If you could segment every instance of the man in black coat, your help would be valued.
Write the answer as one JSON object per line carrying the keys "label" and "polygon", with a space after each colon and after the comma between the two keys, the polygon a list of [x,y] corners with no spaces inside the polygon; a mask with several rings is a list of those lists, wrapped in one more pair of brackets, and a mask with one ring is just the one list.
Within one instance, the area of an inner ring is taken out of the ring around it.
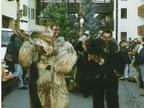
{"label": "man in black coat", "polygon": [[82,42],[79,42],[76,49],[77,49],[77,50],[79,57],[77,61],[77,71],[78,83],[77,81],[79,89],[81,93],[82,93],[85,98],[87,98],[91,93],[91,88],[90,73],[89,66],[88,55],[86,51],[84,51],[84,48],[82,46]]}
{"label": "man in black coat", "polygon": [[86,99],[91,93],[91,86],[90,75],[89,64],[88,57],[87,53],[82,53],[84,54],[80,55],[77,63],[78,75],[78,82],[80,91],[83,95]]}
{"label": "man in black coat", "polygon": [[13,77],[17,78],[18,80],[18,88],[21,89],[27,89],[27,86],[26,88],[24,84],[23,73],[23,69],[21,65],[20,66],[18,58],[19,52],[19,50],[22,44],[23,44],[23,40],[15,34],[13,34],[11,38],[12,38],[12,42],[11,46],[12,50],[12,56],[13,60],[14,70]]}
{"label": "man in black coat", "polygon": [[122,75],[123,74],[124,66],[124,61],[122,60],[123,58],[119,52],[118,53],[118,48],[116,43],[112,38],[112,32],[107,30],[108,31],[104,31],[101,37],[93,41],[91,41],[87,47],[88,51],[88,60],[90,61],[91,67],[90,69],[91,73],[92,82],[93,94],[93,107],[96,108],[104,108],[104,98],[106,95],[107,107],[108,108],[119,108],[118,89],[118,77]]}

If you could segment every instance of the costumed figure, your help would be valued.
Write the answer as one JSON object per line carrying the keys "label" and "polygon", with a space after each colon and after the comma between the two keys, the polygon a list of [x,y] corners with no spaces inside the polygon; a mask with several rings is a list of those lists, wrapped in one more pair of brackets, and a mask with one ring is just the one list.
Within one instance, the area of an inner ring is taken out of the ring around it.
{"label": "costumed figure", "polygon": [[67,108],[68,106],[68,91],[67,89],[64,75],[70,71],[76,62],[77,58],[76,52],[75,51],[73,47],[69,42],[64,40],[65,39],[61,37],[57,38],[58,32],[56,33],[57,29],[58,30],[55,26],[53,30],[53,35],[48,34],[43,32],[37,32],[33,34],[37,35],[32,37],[34,38],[31,38],[22,33],[17,29],[16,30],[17,33],[21,34],[27,41],[24,42],[20,49],[19,56],[19,60],[23,67],[31,69],[30,70],[30,76],[29,80],[30,94],[31,108]]}

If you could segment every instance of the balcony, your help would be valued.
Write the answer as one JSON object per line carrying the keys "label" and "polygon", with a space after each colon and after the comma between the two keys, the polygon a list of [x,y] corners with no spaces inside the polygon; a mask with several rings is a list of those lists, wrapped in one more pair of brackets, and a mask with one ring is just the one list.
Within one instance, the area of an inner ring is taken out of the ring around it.
{"label": "balcony", "polygon": [[109,3],[113,0],[92,0],[93,3]]}
{"label": "balcony", "polygon": [[144,25],[140,25],[139,27],[138,25],[138,34],[142,36],[144,36]]}
{"label": "balcony", "polygon": [[96,13],[109,13],[113,12],[113,3],[95,3],[93,6],[94,9]]}
{"label": "balcony", "polygon": [[68,13],[74,13],[78,12],[79,9],[80,11],[80,4],[78,3],[67,3],[68,9]]}
{"label": "balcony", "polygon": [[92,0],[94,9],[96,13],[109,13],[113,12],[113,0]]}
{"label": "balcony", "polygon": [[39,0],[42,2],[48,3],[48,2],[61,3],[63,1],[61,0]]}
{"label": "balcony", "polygon": [[138,8],[138,16],[144,16],[144,5],[143,5],[139,7]]}

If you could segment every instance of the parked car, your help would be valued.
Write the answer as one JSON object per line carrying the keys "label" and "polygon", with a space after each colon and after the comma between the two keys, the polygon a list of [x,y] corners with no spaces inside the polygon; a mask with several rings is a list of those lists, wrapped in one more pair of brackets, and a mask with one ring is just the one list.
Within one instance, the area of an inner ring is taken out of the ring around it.
{"label": "parked car", "polygon": [[10,41],[12,34],[14,33],[12,29],[2,29],[1,42],[1,62],[4,62],[4,60],[6,53],[7,47]]}
{"label": "parked car", "polygon": [[10,39],[12,35],[13,34],[14,34],[13,30],[11,29],[2,29],[2,44],[1,42],[2,46],[3,47],[7,47],[10,41]]}
{"label": "parked car", "polygon": [[12,34],[14,33],[12,29],[2,29],[1,42],[1,50],[0,48],[1,52],[1,56],[0,61],[2,64],[2,69],[5,69],[9,68],[6,63],[5,58],[7,50],[8,45],[10,41]]}

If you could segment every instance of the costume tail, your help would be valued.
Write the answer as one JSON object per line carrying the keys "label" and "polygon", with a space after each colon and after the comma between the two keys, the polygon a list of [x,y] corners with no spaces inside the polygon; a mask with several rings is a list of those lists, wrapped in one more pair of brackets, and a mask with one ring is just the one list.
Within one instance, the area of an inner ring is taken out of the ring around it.
{"label": "costume tail", "polygon": [[30,68],[30,73],[29,86],[30,90],[29,88],[30,95],[30,99],[32,108],[42,108],[38,95],[37,90],[37,84],[36,83],[38,79],[38,72],[37,63],[32,63],[31,67]]}

